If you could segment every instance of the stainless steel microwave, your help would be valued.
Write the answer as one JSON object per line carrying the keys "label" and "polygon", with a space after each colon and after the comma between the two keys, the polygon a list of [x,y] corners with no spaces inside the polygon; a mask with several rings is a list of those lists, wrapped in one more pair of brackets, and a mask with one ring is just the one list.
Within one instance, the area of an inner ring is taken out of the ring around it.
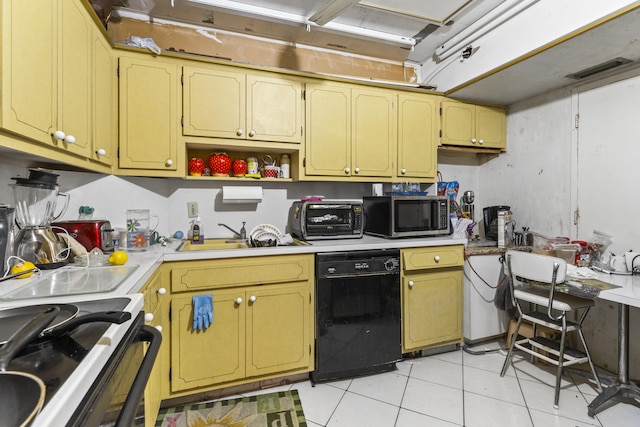
{"label": "stainless steel microwave", "polygon": [[450,234],[450,216],[449,199],[445,196],[372,196],[363,198],[363,203],[365,218],[364,233],[389,238],[412,237],[444,235]]}
{"label": "stainless steel microwave", "polygon": [[304,240],[336,239],[345,238],[361,238],[363,234],[363,216],[362,201],[338,201],[324,200],[322,201],[297,201],[293,203],[289,215],[289,222],[292,234]]}

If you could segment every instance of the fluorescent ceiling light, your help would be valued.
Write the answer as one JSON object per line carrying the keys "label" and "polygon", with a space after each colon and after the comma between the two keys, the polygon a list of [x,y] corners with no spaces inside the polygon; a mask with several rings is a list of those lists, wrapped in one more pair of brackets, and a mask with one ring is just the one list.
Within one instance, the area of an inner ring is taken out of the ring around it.
{"label": "fluorescent ceiling light", "polygon": [[309,20],[315,23],[320,26],[324,26],[326,24],[331,21],[339,15],[345,10],[354,4],[358,4],[359,0],[334,0],[324,8],[318,11],[311,16]]}
{"label": "fluorescent ceiling light", "polygon": [[[292,23],[312,27],[320,27],[317,23],[310,20],[307,17],[286,12],[277,11],[272,9],[246,4],[228,0],[185,0],[192,3],[196,3],[209,6],[223,10],[231,10],[258,18],[281,22]],[[321,27],[330,31],[347,34],[359,38],[372,39],[394,44],[412,47],[417,43],[415,39],[379,31],[343,24],[329,22]],[[344,3],[346,0],[339,0],[338,3]],[[347,0],[351,3],[358,3],[353,0]]]}

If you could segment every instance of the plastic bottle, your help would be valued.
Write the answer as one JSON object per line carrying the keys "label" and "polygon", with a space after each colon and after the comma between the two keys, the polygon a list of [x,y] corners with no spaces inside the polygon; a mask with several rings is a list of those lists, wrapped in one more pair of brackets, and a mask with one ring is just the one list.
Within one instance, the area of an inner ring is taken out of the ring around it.
{"label": "plastic bottle", "polygon": [[200,244],[204,243],[204,236],[202,232],[202,229],[200,217],[199,216],[192,222],[191,227],[191,243],[194,244]]}
{"label": "plastic bottle", "polygon": [[286,154],[282,154],[280,161],[280,165],[281,177],[284,178],[290,178],[290,160],[289,155],[285,153]]}

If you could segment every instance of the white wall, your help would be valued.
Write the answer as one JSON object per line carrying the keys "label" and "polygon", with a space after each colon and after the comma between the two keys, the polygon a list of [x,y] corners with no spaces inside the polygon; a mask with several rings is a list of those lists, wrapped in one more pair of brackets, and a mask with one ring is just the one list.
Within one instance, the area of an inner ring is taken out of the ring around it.
{"label": "white wall", "polygon": [[[307,195],[323,195],[328,198],[345,199],[361,199],[363,195],[371,195],[371,185],[362,183],[284,183],[261,181],[254,183],[244,181],[241,185],[261,185],[263,189],[263,202],[258,204],[238,205],[221,204],[221,185],[235,185],[227,181],[191,181],[179,179],[128,177],[79,172],[57,171],[60,191],[70,195],[69,207],[61,219],[77,219],[80,206],[90,206],[95,209],[94,218],[109,220],[114,227],[125,227],[126,209],[148,209],[160,219],[158,230],[161,235],[173,235],[178,229],[186,233],[190,224],[187,215],[187,202],[198,202],[200,214],[205,235],[231,237],[232,233],[216,224],[224,223],[238,231],[245,220],[247,231],[259,224],[267,223],[275,225],[284,232],[287,227],[288,211],[293,201]],[[10,184],[14,182],[11,178],[17,176],[28,177],[28,169],[0,162],[0,203],[15,205]]]}

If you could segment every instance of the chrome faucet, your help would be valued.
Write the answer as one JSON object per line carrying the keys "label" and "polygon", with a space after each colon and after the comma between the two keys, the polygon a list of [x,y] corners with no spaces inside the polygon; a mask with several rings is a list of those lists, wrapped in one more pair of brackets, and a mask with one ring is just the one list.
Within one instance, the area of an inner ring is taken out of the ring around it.
{"label": "chrome faucet", "polygon": [[232,232],[242,240],[246,240],[246,231],[245,226],[246,222],[243,221],[241,230],[238,232],[233,229],[227,225],[222,223],[218,223],[218,226],[221,226],[226,228]]}

